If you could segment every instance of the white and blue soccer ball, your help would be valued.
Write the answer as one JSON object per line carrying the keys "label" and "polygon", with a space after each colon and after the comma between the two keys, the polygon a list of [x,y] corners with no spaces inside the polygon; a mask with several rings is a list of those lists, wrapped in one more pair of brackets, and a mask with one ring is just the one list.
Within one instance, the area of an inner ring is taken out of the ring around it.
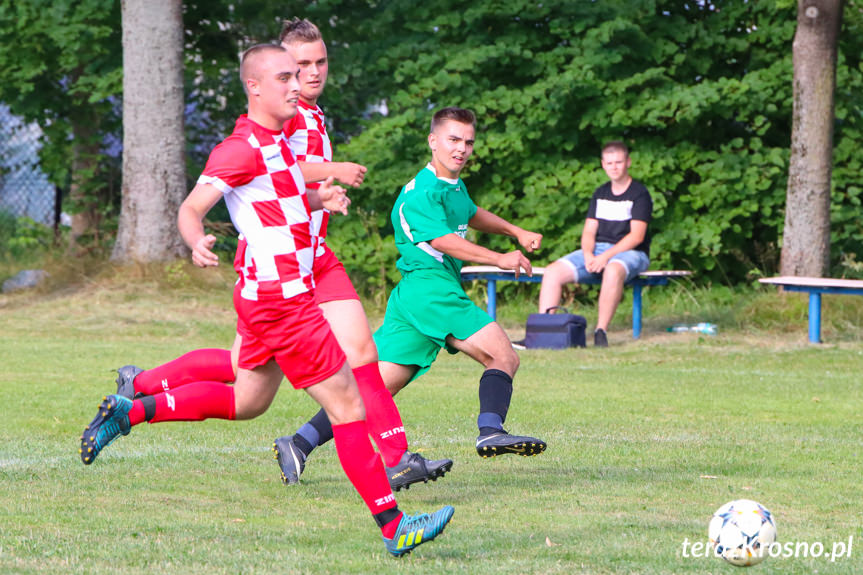
{"label": "white and blue soccer ball", "polygon": [[739,499],[724,504],[714,513],[708,528],[709,539],[716,555],[737,566],[750,566],[759,563],[767,557],[770,546],[776,541],[777,532],[773,516],[769,510],[755,501],[744,499]]}

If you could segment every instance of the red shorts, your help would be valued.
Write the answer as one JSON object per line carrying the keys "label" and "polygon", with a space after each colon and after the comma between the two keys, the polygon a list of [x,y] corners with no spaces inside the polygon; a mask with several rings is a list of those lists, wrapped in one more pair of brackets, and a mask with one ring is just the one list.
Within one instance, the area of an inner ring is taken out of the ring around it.
{"label": "red shorts", "polygon": [[315,299],[318,304],[334,301],[355,300],[360,299],[343,265],[328,246],[324,244],[325,254],[315,258],[313,269],[315,285]]}
{"label": "red shorts", "polygon": [[238,288],[234,292],[234,303],[238,318],[237,333],[243,338],[239,354],[238,367],[244,369],[253,369],[265,364],[271,359],[275,359],[292,386],[297,389],[305,388],[320,382],[334,375],[346,362],[346,357],[319,308],[312,292],[303,293],[287,300],[281,299],[254,301],[243,299]]}

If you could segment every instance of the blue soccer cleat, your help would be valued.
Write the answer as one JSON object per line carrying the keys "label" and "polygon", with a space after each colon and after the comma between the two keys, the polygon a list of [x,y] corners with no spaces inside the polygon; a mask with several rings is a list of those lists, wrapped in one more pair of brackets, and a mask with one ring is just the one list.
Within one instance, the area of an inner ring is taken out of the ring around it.
{"label": "blue soccer cleat", "polygon": [[119,395],[114,394],[105,397],[99,407],[99,412],[85,430],[81,438],[81,446],[79,450],[82,461],[85,465],[91,464],[102,450],[120,435],[129,435],[131,428],[130,420],[128,414],[133,404],[132,400]]}
{"label": "blue soccer cleat", "polygon": [[412,516],[403,513],[395,534],[392,539],[383,538],[387,551],[395,557],[400,557],[409,553],[418,546],[432,540],[442,532],[452,517],[455,509],[451,506],[445,506],[432,514],[420,514]]}

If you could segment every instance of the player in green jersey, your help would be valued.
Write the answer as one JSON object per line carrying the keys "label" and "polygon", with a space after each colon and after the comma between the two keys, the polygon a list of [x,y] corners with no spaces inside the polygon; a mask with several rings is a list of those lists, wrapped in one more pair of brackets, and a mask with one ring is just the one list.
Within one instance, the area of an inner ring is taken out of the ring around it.
{"label": "player in green jersey", "polygon": [[[511,236],[529,253],[541,247],[542,236],[514,225],[473,203],[459,174],[472,153],[475,139],[475,116],[471,111],[458,108],[443,108],[434,115],[428,140],[433,159],[400,192],[391,214],[400,257],[396,265],[403,276],[388,301],[384,323],[374,336],[379,352],[381,373],[389,391],[394,395],[429,369],[441,348],[451,353],[464,352],[486,367],[479,384],[480,413],[478,418],[479,436],[476,443],[477,452],[484,457],[510,453],[526,456],[540,454],[547,444],[538,438],[510,435],[503,427],[513,392],[513,378],[519,366],[519,359],[503,329],[468,298],[461,285],[459,273],[464,260],[531,274],[531,263],[520,250],[500,254],[464,239],[468,229]],[[320,445],[332,437],[316,417]]]}

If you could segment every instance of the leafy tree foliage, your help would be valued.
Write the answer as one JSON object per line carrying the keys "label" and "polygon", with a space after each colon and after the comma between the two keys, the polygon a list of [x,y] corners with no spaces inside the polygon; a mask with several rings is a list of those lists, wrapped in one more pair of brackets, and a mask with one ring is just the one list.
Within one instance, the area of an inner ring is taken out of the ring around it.
{"label": "leafy tree foliage", "polygon": [[112,120],[111,128],[116,128],[117,115],[109,98],[118,93],[122,77],[119,20],[119,2],[106,3],[96,0],[30,0],[26,2],[0,0],[0,32],[5,40],[0,46],[0,66],[4,71],[4,79],[0,86],[0,99],[11,107],[14,113],[39,123],[53,145],[44,161],[49,165],[43,167],[56,183],[65,185],[69,140],[71,124],[96,118]]}
{"label": "leafy tree foliage", "polygon": [[[425,136],[433,109],[449,105],[469,107],[480,116],[477,149],[463,176],[477,203],[545,235],[545,247],[534,260],[541,265],[577,247],[589,195],[605,177],[599,166],[599,149],[604,140],[623,139],[632,147],[633,175],[646,183],[655,200],[653,265],[693,269],[702,281],[738,282],[752,270],[773,274],[778,263],[789,155],[792,100],[791,46],[796,20],[795,0],[737,1],[605,0],[601,2],[562,0],[476,0],[470,4],[453,0],[327,0],[269,3],[259,0],[185,1],[188,175],[196,178],[211,147],[228,133],[245,104],[236,73],[239,53],[251,44],[276,38],[282,18],[308,17],[322,28],[331,58],[329,86],[321,102],[330,120],[337,158],[365,163],[370,169],[363,188],[354,192],[353,215],[332,220],[330,242],[354,274],[378,287],[396,280],[389,214],[396,193],[429,159]],[[58,161],[42,168],[63,184],[72,103],[100,117],[98,134],[115,134],[119,88],[119,4],[89,0],[0,0],[0,29],[7,40],[0,48],[0,63],[7,72],[0,87],[0,100],[47,129]],[[858,216],[863,189],[859,151],[863,135],[863,19],[860,0],[847,0],[838,61],[832,216],[832,260],[862,251],[863,224]],[[501,250],[512,245],[504,238],[478,238]]]}
{"label": "leafy tree foliage", "polygon": [[[425,136],[432,110],[451,104],[477,111],[480,123],[476,151],[463,176],[478,204],[546,235],[545,249],[537,259],[541,264],[577,248],[587,203],[594,188],[605,179],[597,160],[602,142],[623,138],[632,148],[633,175],[646,183],[655,201],[653,265],[694,269],[703,280],[740,281],[752,270],[775,272],[782,228],[791,116],[791,42],[794,34],[796,7],[793,2],[685,2],[651,0],[590,2],[477,0],[469,5],[449,0],[433,0],[420,3],[395,0],[372,6],[376,14],[364,21],[366,40],[350,47],[368,56],[362,72],[379,78],[380,98],[385,98],[389,114],[368,121],[365,130],[337,152],[341,156],[370,166],[363,192],[353,194],[360,217],[331,225],[333,245],[349,264],[377,278],[382,260],[392,261],[392,253],[375,254],[377,240],[368,244],[355,240],[377,227],[385,237],[393,196],[428,160]],[[858,251],[861,246],[855,204],[860,199],[852,150],[860,144],[860,82],[859,17],[843,33],[837,113],[844,124],[837,131],[834,217],[847,225],[835,226],[834,251]],[[333,53],[332,78],[344,77],[337,54]],[[508,239],[482,239],[504,250]]]}
{"label": "leafy tree foliage", "polygon": [[[4,80],[0,85],[0,101],[9,105],[13,113],[38,123],[46,135],[41,154],[42,169],[60,188],[73,191],[64,203],[65,211],[85,212],[87,232],[97,237],[113,234],[120,203],[120,186],[122,59],[120,2],[95,0],[0,0],[0,32],[5,40],[0,46],[0,66],[4,71]],[[197,177],[211,148],[230,131],[235,117],[245,109],[242,90],[236,75],[239,53],[250,44],[273,40],[279,29],[281,11],[294,12],[307,4],[303,2],[268,3],[261,0],[242,0],[229,2],[188,2],[184,4],[186,51],[187,131],[190,163],[188,173],[190,181]]]}
{"label": "leafy tree foliage", "polygon": [[73,233],[76,238],[100,222],[112,191],[110,183],[112,173],[116,176],[119,165],[117,154],[111,152],[111,141],[105,138],[105,134],[116,134],[119,128],[119,112],[114,97],[118,92],[122,76],[119,23],[119,2],[106,3],[95,0],[31,0],[26,2],[0,0],[0,63],[4,73],[0,88],[0,100],[9,105],[14,113],[39,124],[47,138],[41,152],[42,169],[54,183],[70,191],[70,200],[65,209],[77,213],[73,218]]}
{"label": "leafy tree foliage", "polygon": [[[863,159],[860,154],[861,144],[863,140],[863,98],[860,91],[863,86],[863,4],[858,0],[848,0],[845,5],[838,58],[835,100],[836,122],[834,128],[833,170],[831,188],[831,250],[834,261],[863,260],[863,220],[859,217],[863,195]],[[837,272],[844,273],[851,270],[844,267]]]}

